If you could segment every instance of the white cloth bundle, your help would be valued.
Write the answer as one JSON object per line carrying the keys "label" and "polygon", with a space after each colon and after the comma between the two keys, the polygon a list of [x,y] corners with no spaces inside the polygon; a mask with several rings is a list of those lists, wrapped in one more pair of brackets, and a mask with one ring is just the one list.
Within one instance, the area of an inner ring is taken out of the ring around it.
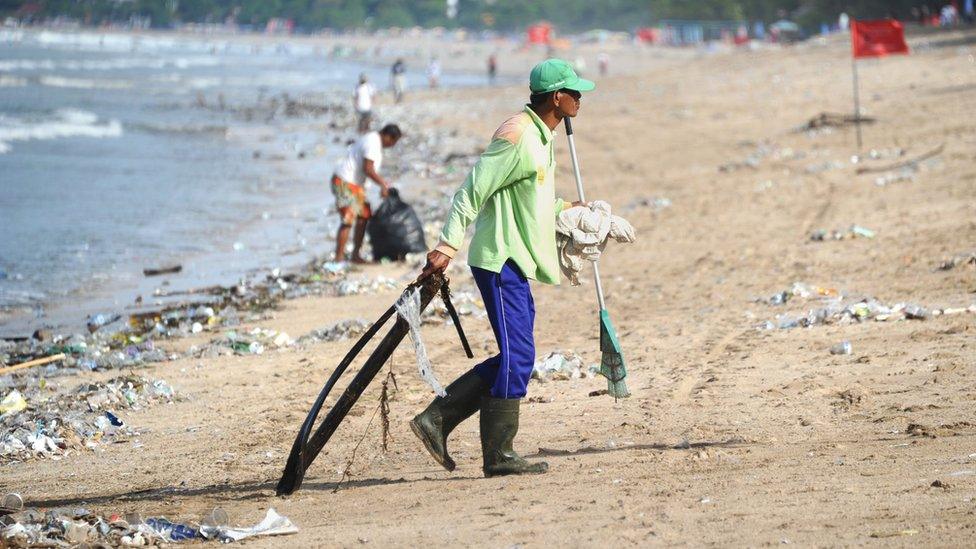
{"label": "white cloth bundle", "polygon": [[557,218],[556,226],[558,251],[561,270],[574,286],[580,285],[578,276],[583,268],[583,260],[598,261],[610,238],[623,243],[633,243],[636,238],[634,228],[627,220],[611,214],[611,206],[605,201],[595,201],[586,206],[577,206],[563,210]]}

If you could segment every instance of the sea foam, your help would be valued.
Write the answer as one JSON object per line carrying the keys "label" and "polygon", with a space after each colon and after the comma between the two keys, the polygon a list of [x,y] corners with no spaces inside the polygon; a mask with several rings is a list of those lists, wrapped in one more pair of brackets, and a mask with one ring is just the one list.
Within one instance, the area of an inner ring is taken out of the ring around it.
{"label": "sea foam", "polygon": [[110,120],[100,124],[98,116],[88,111],[73,109],[59,109],[49,117],[33,120],[11,117],[0,117],[0,155],[9,152],[12,148],[11,143],[17,141],[40,140],[47,140],[77,136],[82,137],[101,138],[118,137],[123,134],[122,124],[117,120]]}

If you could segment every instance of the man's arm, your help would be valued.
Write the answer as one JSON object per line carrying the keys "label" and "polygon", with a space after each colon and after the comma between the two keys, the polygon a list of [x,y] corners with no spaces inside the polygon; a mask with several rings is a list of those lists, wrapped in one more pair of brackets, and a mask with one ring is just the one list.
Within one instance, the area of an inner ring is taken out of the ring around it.
{"label": "man's arm", "polygon": [[369,159],[363,159],[363,168],[366,176],[380,186],[382,190],[381,193],[383,197],[387,196],[389,191],[390,185],[375,169],[375,164],[373,160]]}
{"label": "man's arm", "polygon": [[427,264],[422,272],[421,277],[437,272],[443,272],[463,242],[466,229],[475,219],[490,196],[498,190],[520,179],[523,175],[518,171],[520,151],[517,146],[506,139],[499,138],[492,141],[455,194],[437,246],[427,255]]}

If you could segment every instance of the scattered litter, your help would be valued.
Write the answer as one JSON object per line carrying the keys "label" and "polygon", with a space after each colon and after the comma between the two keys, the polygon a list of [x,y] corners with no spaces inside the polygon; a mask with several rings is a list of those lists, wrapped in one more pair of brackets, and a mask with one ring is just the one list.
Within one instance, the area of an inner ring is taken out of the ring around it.
{"label": "scattered litter", "polygon": [[857,174],[873,173],[909,169],[915,171],[921,162],[934,158],[941,154],[945,148],[945,142],[931,150],[917,157],[891,165],[877,167],[871,166],[862,166],[857,169]]}
{"label": "scattered litter", "polygon": [[842,162],[834,160],[808,165],[805,169],[805,173],[813,175],[844,168],[846,164]]}
{"label": "scattered litter", "polygon": [[[583,359],[575,352],[566,353],[556,352],[551,352],[545,358],[537,359],[534,365],[531,377],[540,381],[578,379],[584,376],[583,369]],[[593,372],[586,372],[586,377],[594,377]]]}
{"label": "scattered litter", "polygon": [[370,323],[362,319],[350,319],[341,321],[324,328],[314,330],[302,336],[297,340],[297,344],[304,345],[320,342],[331,342],[344,340],[359,336],[366,332],[371,325]]}
{"label": "scattered litter", "polygon": [[235,542],[249,537],[293,534],[298,532],[298,528],[287,518],[277,513],[273,508],[269,508],[264,519],[254,527],[236,527],[203,525],[200,529],[201,534],[208,539],[216,539],[224,543]]}
{"label": "scattered litter", "polygon": [[289,347],[296,344],[287,333],[269,329],[256,327],[243,333],[235,330],[228,331],[222,337],[216,338],[207,344],[191,347],[186,354],[197,358],[208,357],[214,357],[227,354],[248,355],[261,355],[268,349],[280,349]]}
{"label": "scattered litter", "polygon": [[969,265],[976,266],[976,251],[963,254],[959,254],[951,258],[943,260],[936,270],[945,271],[951,270],[961,265]]}
{"label": "scattered litter", "polygon": [[830,354],[835,355],[848,355],[852,354],[852,345],[850,341],[844,341],[835,345],[830,348]]}
{"label": "scattered litter", "polygon": [[876,232],[870,229],[855,224],[843,230],[837,230],[829,231],[821,229],[816,231],[811,234],[810,239],[813,241],[844,240],[859,238],[866,238],[871,239],[876,236]]}
{"label": "scattered litter", "polygon": [[6,516],[0,524],[0,545],[7,547],[56,547],[81,546],[113,547],[122,546],[156,546],[168,543],[177,543],[195,540],[214,540],[224,543],[236,542],[249,537],[291,534],[298,532],[298,528],[287,518],[277,513],[273,508],[269,508],[263,520],[253,527],[229,527],[226,513],[218,508],[206,516],[200,525],[173,522],[161,517],[143,519],[135,513],[124,516],[112,515],[107,518],[83,508],[59,508],[42,511],[35,508],[18,510]]}
{"label": "scattered litter", "polygon": [[16,493],[7,493],[0,502],[0,517],[21,511],[24,505],[22,497]]}
{"label": "scattered litter", "polygon": [[808,299],[816,297],[838,297],[839,291],[833,288],[828,288],[812,285],[802,282],[794,282],[789,289],[779,292],[768,297],[753,300],[758,303],[764,303],[770,305],[782,305],[795,298]]}
{"label": "scattered litter", "polygon": [[410,337],[414,345],[420,376],[434,391],[437,395],[443,397],[447,394],[433,372],[420,332],[421,319],[420,321],[421,300],[419,288],[415,288],[412,292],[405,294],[395,302],[395,308],[400,317],[409,324]]}
{"label": "scattered litter", "polygon": [[[478,318],[482,318],[486,316],[485,307],[479,293],[467,289],[458,291],[452,290],[451,295],[452,302],[459,316],[474,316]],[[422,313],[422,320],[426,323],[443,323],[447,324],[452,323],[451,317],[443,300],[433,300],[426,310]]]}
{"label": "scattered litter", "polygon": [[374,279],[363,277],[355,279],[347,279],[338,283],[336,293],[340,296],[371,294],[381,291],[398,289],[401,284],[394,279],[382,276],[379,276]]}
{"label": "scattered litter", "polygon": [[966,312],[976,314],[976,303],[964,309],[960,308],[929,309],[917,304],[909,303],[898,303],[889,306],[873,298],[850,298],[837,297],[826,300],[825,307],[810,310],[804,315],[777,315],[774,321],[765,321],[759,329],[771,330],[834,324],[848,324],[872,320],[880,322],[890,322],[904,320],[926,320],[932,317]]}
{"label": "scattered litter", "polygon": [[896,171],[880,176],[875,179],[875,185],[881,187],[905,181],[914,182],[915,178],[916,168],[912,167],[906,167]]}
{"label": "scattered litter", "polygon": [[48,385],[20,389],[26,406],[16,414],[0,415],[0,463],[48,457],[55,458],[76,450],[91,448],[109,440],[120,442],[137,433],[118,417],[116,410],[136,410],[161,402],[170,402],[175,396],[173,388],[163,380],[145,378],[136,376],[122,376],[103,383],[89,382],[70,390],[52,395]]}
{"label": "scattered litter", "polygon": [[7,394],[0,402],[0,416],[8,414],[14,414],[27,408],[27,402],[18,390],[15,389]]}
{"label": "scattered litter", "polygon": [[639,197],[632,200],[623,207],[621,210],[628,213],[640,208],[649,208],[652,213],[658,213],[672,206],[672,200],[665,197]]}

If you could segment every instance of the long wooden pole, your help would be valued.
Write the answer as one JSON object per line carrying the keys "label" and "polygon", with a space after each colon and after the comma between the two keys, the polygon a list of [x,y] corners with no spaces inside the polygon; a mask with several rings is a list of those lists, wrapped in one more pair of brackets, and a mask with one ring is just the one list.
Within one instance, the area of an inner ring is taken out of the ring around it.
{"label": "long wooden pole", "polygon": [[23,369],[30,368],[30,367],[43,365],[66,358],[66,354],[61,353],[29,361],[23,363],[2,368],[0,368],[0,375],[2,375]]}

